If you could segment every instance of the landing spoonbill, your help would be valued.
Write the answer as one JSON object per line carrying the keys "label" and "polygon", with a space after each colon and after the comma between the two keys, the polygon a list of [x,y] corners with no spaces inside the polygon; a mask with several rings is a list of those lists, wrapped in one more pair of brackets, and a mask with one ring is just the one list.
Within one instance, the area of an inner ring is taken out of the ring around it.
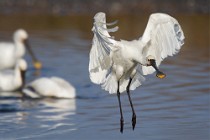
{"label": "landing spoonbill", "polygon": [[75,98],[76,96],[76,91],[75,89],[70,83],[63,79],[58,77],[51,77],[49,78],[45,77],[41,77],[43,78],[39,78],[26,85],[22,91],[27,97],[34,98],[50,97],[59,98]]}
{"label": "landing spoonbill", "polygon": [[42,66],[42,64],[38,61],[29,45],[28,40],[28,35],[26,31],[22,29],[18,29],[18,30],[14,32],[13,38],[14,42],[0,42],[0,70],[4,69],[13,68],[15,65],[18,59],[22,58],[24,56],[25,52],[25,48],[27,49],[32,58],[34,66],[36,69],[40,69]]}
{"label": "landing spoonbill", "polygon": [[27,68],[27,64],[25,60],[23,59],[19,59],[17,63],[16,64],[15,69],[9,69],[1,70],[0,73],[0,92],[5,91],[15,91],[22,87],[24,85],[25,81],[25,73]]}
{"label": "landing spoonbill", "polygon": [[177,20],[170,16],[166,14],[162,13],[155,13],[150,15],[147,25],[142,37],[136,40],[130,41],[122,40],[118,41],[110,36],[109,32],[114,32],[118,30],[118,26],[107,30],[107,27],[116,23],[106,23],[105,13],[99,12],[94,17],[94,22],[92,30],[94,34],[92,45],[90,52],[89,69],[89,73],[91,81],[96,84],[100,84],[102,88],[110,93],[117,93],[120,111],[121,118],[120,119],[120,132],[123,133],[124,120],[122,111],[120,98],[120,94],[126,90],[128,94],[129,101],[132,109],[132,126],[134,131],[136,123],[136,116],[130,95],[130,90],[133,90],[140,86],[144,80],[143,75],[147,75],[152,73],[156,70],[156,76],[159,78],[164,78],[165,74],[159,70],[158,66],[160,65],[161,61],[168,56],[172,56],[178,52],[184,43],[184,35],[180,25]]}

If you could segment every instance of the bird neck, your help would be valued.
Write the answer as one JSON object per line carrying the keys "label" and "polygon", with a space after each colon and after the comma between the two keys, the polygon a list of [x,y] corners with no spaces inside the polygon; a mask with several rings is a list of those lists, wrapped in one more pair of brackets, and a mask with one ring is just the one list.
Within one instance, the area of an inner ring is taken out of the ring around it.
{"label": "bird neck", "polygon": [[18,58],[22,57],[25,53],[25,48],[24,44],[18,41],[15,41],[15,49],[16,57]]}
{"label": "bird neck", "polygon": [[143,66],[147,66],[147,61],[145,55],[141,53],[141,50],[138,50],[137,54],[132,56],[134,61],[138,63]]}

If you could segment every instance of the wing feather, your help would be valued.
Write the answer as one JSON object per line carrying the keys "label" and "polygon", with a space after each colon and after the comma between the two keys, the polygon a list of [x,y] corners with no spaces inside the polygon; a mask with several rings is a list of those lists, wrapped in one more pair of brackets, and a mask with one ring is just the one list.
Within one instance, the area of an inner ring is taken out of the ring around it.
{"label": "wing feather", "polygon": [[[94,25],[92,29],[94,35],[92,43],[92,47],[90,52],[89,71],[91,81],[97,84],[100,84],[105,82],[106,76],[111,66],[110,52],[117,49],[115,46],[116,41],[109,35],[109,32],[114,32],[118,30],[118,27],[110,28],[112,29],[107,29],[107,25],[105,15],[105,13],[97,13],[94,18]],[[109,26],[115,24],[115,22],[111,23],[108,23]]]}
{"label": "wing feather", "polygon": [[[178,53],[181,47],[184,43],[184,34],[178,21],[172,17],[166,14],[159,13],[155,13],[150,16],[147,26],[141,39],[140,40],[145,44],[145,48],[143,50],[143,54],[147,56],[151,55],[155,57],[157,65],[159,66],[162,60],[167,57],[175,54]],[[155,70],[151,67],[142,66],[143,74],[145,75],[150,74],[154,72]]]}

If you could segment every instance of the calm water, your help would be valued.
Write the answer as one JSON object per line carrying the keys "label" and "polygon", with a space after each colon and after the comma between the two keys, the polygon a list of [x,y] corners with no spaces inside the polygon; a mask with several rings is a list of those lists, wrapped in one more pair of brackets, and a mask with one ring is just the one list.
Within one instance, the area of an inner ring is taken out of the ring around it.
{"label": "calm water", "polygon": [[[8,17],[0,16],[3,20],[0,21],[0,40],[5,40],[10,41],[13,31],[20,27],[27,29],[30,36],[30,42],[38,58],[42,61],[44,66],[41,71],[35,71],[32,66],[30,58],[27,55],[26,58],[29,63],[29,69],[27,73],[27,80],[28,82],[38,77],[47,76],[59,76],[64,78],[75,86],[79,97],[75,99],[49,99],[31,100],[21,98],[21,93],[0,93],[0,140],[43,140],[50,139],[55,140],[59,139],[68,140],[94,140],[129,140],[206,140],[210,139],[209,132],[210,107],[209,89],[210,77],[209,48],[209,19],[208,15],[175,15],[183,27],[186,38],[186,42],[180,53],[174,57],[170,57],[162,63],[161,68],[168,76],[164,79],[157,79],[154,75],[146,76],[147,80],[141,87],[132,92],[132,97],[137,116],[137,122],[135,131],[132,130],[131,119],[132,115],[127,96],[126,94],[122,94],[122,102],[125,122],[123,135],[119,131],[119,120],[120,116],[117,99],[116,95],[109,95],[98,86],[91,83],[88,76],[88,57],[91,44],[92,34],[90,31],[92,27],[92,17],[24,17],[20,16]],[[124,16],[108,18],[108,20],[119,19],[119,24],[120,30],[114,34],[117,39],[121,38],[130,40],[134,38],[138,38],[142,33],[146,25],[148,15],[135,17]]]}

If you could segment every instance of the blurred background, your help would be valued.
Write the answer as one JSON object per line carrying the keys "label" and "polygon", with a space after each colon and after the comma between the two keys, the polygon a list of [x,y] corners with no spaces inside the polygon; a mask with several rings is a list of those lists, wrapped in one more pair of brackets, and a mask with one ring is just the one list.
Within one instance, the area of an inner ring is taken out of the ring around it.
{"label": "blurred background", "polygon": [[[121,29],[115,35],[118,39],[120,38],[131,39],[139,37],[144,30],[149,16],[151,13],[158,12],[165,12],[171,15],[176,17],[182,25],[184,29],[188,36],[186,41],[193,44],[201,43],[201,45],[207,44],[209,39],[209,0],[182,0],[178,1],[174,0],[162,0],[158,1],[154,0],[133,0],[129,1],[125,0],[111,0],[108,2],[105,0],[96,0],[98,1],[90,0],[44,0],[40,1],[34,0],[0,0],[0,27],[1,31],[7,30],[11,30],[11,32],[18,28],[23,28],[29,31],[32,30],[62,29],[64,30],[69,29],[73,29],[78,30],[86,34],[89,39],[92,37],[90,32],[92,25],[93,17],[96,13],[100,11],[105,12],[108,16],[108,20],[120,20],[119,25]],[[190,37],[192,37],[191,41],[187,41]]]}
{"label": "blurred background", "polygon": [[[23,99],[15,93],[0,93],[0,140],[15,139],[64,139],[103,139],[128,140],[126,139],[161,140],[167,139],[174,140],[205,140],[210,139],[209,131],[210,127],[210,95],[210,62],[209,35],[210,23],[209,0],[97,0],[0,0],[0,42],[3,41],[13,42],[13,32],[21,27],[28,32],[31,46],[39,60],[43,63],[43,67],[40,71],[36,71],[33,67],[29,55],[25,56],[29,66],[26,77],[27,83],[39,77],[48,76],[58,76],[64,78],[75,86],[79,98],[69,100],[61,99],[49,99],[31,100]],[[172,16],[178,20],[185,34],[185,44],[176,56],[167,58],[160,67],[168,76],[162,80],[157,79],[154,74],[146,77],[146,82],[140,87],[132,92],[133,101],[137,115],[137,125],[135,131],[132,131],[131,124],[131,111],[126,94],[122,94],[122,98],[125,124],[124,134],[120,134],[119,129],[119,111],[117,97],[102,90],[100,86],[92,84],[89,78],[88,69],[89,53],[93,35],[91,31],[93,23],[93,16],[99,11],[107,13],[107,22],[118,20],[119,31],[111,34],[118,40],[121,39],[129,40],[138,39],[143,33],[145,28],[150,14],[156,12],[163,12]]]}
{"label": "blurred background", "polygon": [[107,13],[115,15],[118,14],[135,14],[146,13],[157,12],[180,13],[208,13],[209,11],[209,2],[206,0],[182,0],[178,1],[174,0],[159,0],[158,2],[155,0],[133,0],[129,1],[125,0],[111,0],[108,2],[105,0],[100,0],[96,1],[92,0],[58,0],[60,1],[54,0],[44,0],[40,1],[34,0],[1,0],[0,5],[1,13],[6,14],[23,14],[27,15],[34,14],[66,15],[79,15],[94,14],[99,11],[103,11]]}

